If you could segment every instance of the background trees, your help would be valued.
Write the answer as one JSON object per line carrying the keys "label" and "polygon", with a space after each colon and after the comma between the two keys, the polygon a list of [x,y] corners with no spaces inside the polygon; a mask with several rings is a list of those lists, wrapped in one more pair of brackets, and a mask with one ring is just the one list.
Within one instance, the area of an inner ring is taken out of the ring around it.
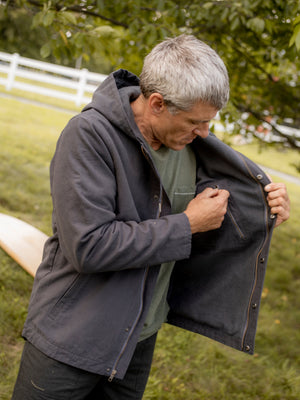
{"label": "background trees", "polygon": [[300,129],[299,53],[300,49],[300,0],[241,0],[237,1],[223,0],[208,1],[170,0],[115,0],[111,1],[99,0],[52,1],[34,0],[13,0],[0,2],[0,47],[6,51],[19,51],[23,56],[42,57],[48,60],[74,66],[85,66],[92,70],[105,73],[120,67],[129,69],[136,74],[140,73],[143,57],[157,42],[168,36],[173,36],[182,33],[191,33],[210,44],[220,55],[227,65],[231,81],[231,101],[221,115],[223,121],[235,121],[235,131],[246,135],[253,134],[272,142],[280,142],[291,147],[300,147],[300,137],[297,138],[297,132],[286,127]]}

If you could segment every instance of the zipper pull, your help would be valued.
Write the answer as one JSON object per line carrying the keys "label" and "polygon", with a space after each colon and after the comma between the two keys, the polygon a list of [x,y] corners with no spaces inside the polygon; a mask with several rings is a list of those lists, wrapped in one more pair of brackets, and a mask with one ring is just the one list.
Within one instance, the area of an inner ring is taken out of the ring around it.
{"label": "zipper pull", "polygon": [[160,217],[162,209],[162,204],[160,200],[159,205],[159,217]]}
{"label": "zipper pull", "polygon": [[110,376],[109,375],[108,381],[111,382],[112,382],[117,372],[117,370],[113,369]]}

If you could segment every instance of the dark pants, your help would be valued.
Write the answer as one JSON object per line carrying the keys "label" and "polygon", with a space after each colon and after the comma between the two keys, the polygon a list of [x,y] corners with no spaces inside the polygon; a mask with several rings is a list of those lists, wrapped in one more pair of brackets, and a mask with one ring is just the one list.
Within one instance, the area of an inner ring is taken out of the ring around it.
{"label": "dark pants", "polygon": [[137,344],[137,346],[125,376],[122,380],[116,378],[110,383],[107,377],[101,376],[61,363],[46,356],[28,342],[25,343],[18,376],[13,395],[12,400],[125,400],[138,400],[142,399],[150,371],[155,344],[156,339],[155,335]]}

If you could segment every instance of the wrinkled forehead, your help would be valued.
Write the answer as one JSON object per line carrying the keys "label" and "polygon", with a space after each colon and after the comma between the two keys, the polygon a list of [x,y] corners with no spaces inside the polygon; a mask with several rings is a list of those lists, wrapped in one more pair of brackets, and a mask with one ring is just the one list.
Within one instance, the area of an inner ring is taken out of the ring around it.
{"label": "wrinkled forehead", "polygon": [[200,102],[195,104],[194,105],[189,111],[179,111],[176,115],[181,116],[186,119],[189,120],[189,119],[199,123],[204,122],[210,121],[211,119],[215,118],[219,110],[217,110],[214,106],[204,103]]}

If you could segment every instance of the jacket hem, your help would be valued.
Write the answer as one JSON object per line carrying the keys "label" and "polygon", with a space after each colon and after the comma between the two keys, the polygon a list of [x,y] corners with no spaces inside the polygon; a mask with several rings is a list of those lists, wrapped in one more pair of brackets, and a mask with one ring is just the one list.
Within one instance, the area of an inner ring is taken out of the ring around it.
{"label": "jacket hem", "polygon": [[[64,348],[57,345],[50,341],[45,336],[36,326],[35,328],[35,332],[29,327],[25,327],[22,333],[22,337],[29,342],[39,350],[49,357],[73,367],[93,373],[100,375],[109,377],[111,374],[111,368],[107,365],[103,365],[99,360],[95,360],[77,355],[68,351]],[[40,332],[40,334],[37,338],[36,332]]]}
{"label": "jacket hem", "polygon": [[252,355],[254,354],[254,343],[250,345],[243,345],[242,340],[242,335],[238,336],[239,337],[226,334],[223,330],[221,333],[218,329],[205,325],[203,325],[179,316],[172,315],[170,312],[167,323],[186,330],[199,334],[208,338],[235,349],[246,353]]}

